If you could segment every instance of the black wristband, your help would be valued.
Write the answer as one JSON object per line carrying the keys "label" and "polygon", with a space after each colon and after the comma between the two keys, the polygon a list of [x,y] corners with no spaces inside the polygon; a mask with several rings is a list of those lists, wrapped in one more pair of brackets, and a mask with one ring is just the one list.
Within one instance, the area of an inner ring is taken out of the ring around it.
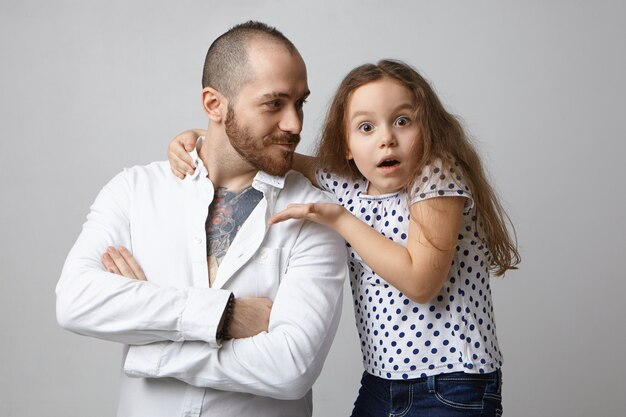
{"label": "black wristband", "polygon": [[234,301],[235,297],[233,293],[231,293],[226,304],[223,314],[223,319],[221,329],[217,332],[216,337],[217,341],[225,340],[229,339],[229,327],[232,317],[232,313]]}

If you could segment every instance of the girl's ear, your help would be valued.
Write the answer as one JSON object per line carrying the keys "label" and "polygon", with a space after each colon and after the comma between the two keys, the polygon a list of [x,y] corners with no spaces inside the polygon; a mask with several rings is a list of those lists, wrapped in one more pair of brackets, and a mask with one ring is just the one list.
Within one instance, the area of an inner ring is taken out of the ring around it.
{"label": "girl's ear", "polygon": [[349,148],[346,151],[346,156],[345,154],[346,160],[352,160],[353,158],[352,154]]}
{"label": "girl's ear", "polygon": [[210,120],[217,123],[221,123],[225,117],[227,109],[227,100],[220,92],[211,87],[207,87],[202,90],[202,102],[204,110]]}

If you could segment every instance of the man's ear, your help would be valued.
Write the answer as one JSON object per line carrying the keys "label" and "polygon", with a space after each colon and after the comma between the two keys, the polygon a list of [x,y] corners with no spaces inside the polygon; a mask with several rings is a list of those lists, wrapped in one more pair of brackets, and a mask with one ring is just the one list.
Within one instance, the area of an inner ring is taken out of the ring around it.
{"label": "man's ear", "polygon": [[221,123],[225,117],[227,109],[227,100],[220,92],[211,87],[207,87],[202,90],[202,101],[204,110],[210,120],[217,123]]}

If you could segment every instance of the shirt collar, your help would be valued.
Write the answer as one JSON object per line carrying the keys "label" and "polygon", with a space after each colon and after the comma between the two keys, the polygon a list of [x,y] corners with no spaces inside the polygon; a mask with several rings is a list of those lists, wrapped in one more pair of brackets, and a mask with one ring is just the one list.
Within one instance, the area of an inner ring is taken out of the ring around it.
{"label": "shirt collar", "polygon": [[253,181],[253,185],[260,183],[266,184],[274,188],[283,189],[285,180],[285,176],[274,176],[267,173],[263,171],[258,171]]}

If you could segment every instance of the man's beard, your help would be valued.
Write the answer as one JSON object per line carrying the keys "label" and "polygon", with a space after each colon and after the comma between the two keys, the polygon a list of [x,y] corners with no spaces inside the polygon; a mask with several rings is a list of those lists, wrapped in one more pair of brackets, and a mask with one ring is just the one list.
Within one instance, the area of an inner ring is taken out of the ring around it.
{"label": "man's beard", "polygon": [[259,170],[263,171],[271,175],[280,176],[285,175],[292,167],[294,151],[280,150],[280,156],[276,157],[273,155],[277,152],[269,147],[273,144],[293,144],[294,150],[300,140],[300,135],[287,133],[280,135],[270,135],[260,138],[251,135],[248,128],[241,126],[238,122],[232,108],[229,108],[227,114],[225,122],[225,131],[233,147],[246,161]]}

